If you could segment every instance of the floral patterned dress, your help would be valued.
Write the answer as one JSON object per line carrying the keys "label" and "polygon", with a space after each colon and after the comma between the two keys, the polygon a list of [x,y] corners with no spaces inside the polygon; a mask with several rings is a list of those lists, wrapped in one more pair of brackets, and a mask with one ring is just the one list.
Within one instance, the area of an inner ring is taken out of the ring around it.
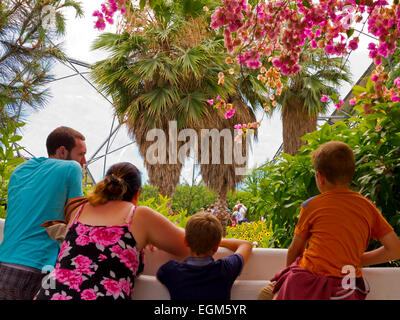
{"label": "floral patterned dress", "polygon": [[143,250],[138,247],[134,238],[129,229],[136,205],[132,211],[128,223],[124,225],[112,226],[92,226],[81,223],[78,219],[84,206],[83,204],[68,231],[58,256],[55,268],[42,282],[42,286],[34,299],[41,300],[105,300],[130,299],[134,288],[134,280],[144,269],[144,257]]}

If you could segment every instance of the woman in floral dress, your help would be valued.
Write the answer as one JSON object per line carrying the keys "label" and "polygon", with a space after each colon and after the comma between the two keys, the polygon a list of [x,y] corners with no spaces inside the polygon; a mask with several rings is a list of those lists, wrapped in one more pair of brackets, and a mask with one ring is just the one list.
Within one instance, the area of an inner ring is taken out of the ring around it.
{"label": "woman in floral dress", "polygon": [[108,171],[104,180],[98,183],[86,202],[73,212],[66,236],[58,256],[55,268],[43,281],[42,287],[34,299],[41,300],[71,300],[130,299],[134,291],[134,280],[143,271],[144,263],[143,249],[146,245],[151,244],[172,254],[183,257],[188,254],[188,249],[184,245],[184,230],[175,226],[160,214],[147,207],[136,206],[140,194],[141,180],[140,172],[135,166],[127,162],[114,164]]}

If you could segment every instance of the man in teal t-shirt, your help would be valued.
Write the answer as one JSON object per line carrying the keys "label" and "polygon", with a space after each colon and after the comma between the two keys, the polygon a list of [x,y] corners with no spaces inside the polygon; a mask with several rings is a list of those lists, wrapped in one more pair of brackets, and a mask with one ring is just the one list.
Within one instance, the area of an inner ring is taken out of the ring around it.
{"label": "man in teal t-shirt", "polygon": [[0,299],[32,299],[40,287],[42,277],[46,274],[41,271],[46,271],[55,264],[59,249],[59,244],[55,241],[50,239],[45,229],[39,226],[47,220],[64,220],[64,207],[68,200],[83,196],[82,187],[82,167],[86,162],[85,156],[86,152],[85,138],[82,134],[68,127],[58,127],[47,137],[46,146],[49,157],[33,158],[18,166],[10,177],[8,192],[7,215],[4,228],[4,237],[0,247]]}

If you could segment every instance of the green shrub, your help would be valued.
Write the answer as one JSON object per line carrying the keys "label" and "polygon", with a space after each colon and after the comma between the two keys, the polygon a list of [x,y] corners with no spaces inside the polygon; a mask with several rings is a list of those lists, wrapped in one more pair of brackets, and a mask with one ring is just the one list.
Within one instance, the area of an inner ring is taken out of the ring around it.
{"label": "green shrub", "polygon": [[[344,122],[339,122],[331,126],[327,123],[318,130],[302,137],[308,144],[299,149],[299,153],[295,156],[280,154],[277,163],[269,162],[257,169],[254,175],[260,177],[256,182],[245,181],[245,191],[251,194],[254,200],[250,208],[253,212],[253,216],[263,216],[272,223],[272,229],[274,240],[273,246],[286,248],[290,244],[302,202],[319,193],[316,187],[313,168],[311,163],[310,154],[322,144],[332,140],[342,141],[348,144],[354,151],[356,162],[356,172],[352,183],[350,187],[363,195],[373,202],[399,235],[400,231],[400,103],[388,103],[383,100],[379,103],[374,103],[374,112],[366,114],[363,106],[366,102],[361,99],[355,108],[358,114]],[[355,93],[359,95],[363,92],[372,93],[374,88],[370,84],[365,88],[357,87]],[[374,249],[379,245],[373,240],[368,249]]]}
{"label": "green shrub", "polygon": [[24,123],[16,123],[11,120],[12,119],[8,119],[0,125],[0,218],[6,218],[6,211],[5,207],[7,203],[7,193],[9,180],[12,173],[16,167],[20,164],[24,162],[24,158],[16,157],[15,152],[22,149],[22,147],[15,147],[14,143],[19,141],[23,138],[20,136],[15,134],[16,129],[24,125]]}

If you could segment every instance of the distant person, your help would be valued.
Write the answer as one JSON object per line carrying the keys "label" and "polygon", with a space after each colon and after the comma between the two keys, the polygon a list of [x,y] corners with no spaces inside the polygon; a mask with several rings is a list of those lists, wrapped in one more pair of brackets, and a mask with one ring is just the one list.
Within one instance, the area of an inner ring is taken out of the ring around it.
{"label": "distant person", "polygon": [[[230,300],[232,286],[235,280],[240,274],[250,255],[252,250],[251,242],[235,239],[222,239],[222,227],[218,219],[213,214],[203,214],[197,213],[188,220],[185,230],[185,244],[190,248],[190,257],[181,263],[172,260],[161,266],[157,273],[158,280],[166,286],[170,294],[171,300]],[[227,248],[234,252],[232,255],[215,261],[212,256],[217,252],[219,246]]]}
{"label": "distant person", "polygon": [[68,201],[83,196],[82,187],[82,167],[86,162],[85,156],[86,152],[85,137],[77,131],[68,127],[59,127],[49,134],[46,143],[48,157],[33,158],[19,165],[12,174],[9,182],[8,191],[7,217],[5,221],[4,238],[0,246],[0,300],[30,300],[38,290],[43,276],[42,269],[47,266],[54,266],[59,249],[58,243],[50,238],[45,229],[39,226],[46,220],[56,220],[64,218],[64,207]]}
{"label": "distant person", "polygon": [[230,218],[231,222],[231,226],[236,227],[237,223],[238,223],[237,220],[237,211],[234,211],[231,216]]}
{"label": "distant person", "polygon": [[237,210],[239,214],[238,215],[238,223],[239,225],[245,222],[249,222],[248,221],[246,217],[247,208],[246,207],[245,208],[243,204],[239,203],[238,206]]}
{"label": "distant person", "polygon": [[[373,204],[360,194],[349,189],[355,170],[355,161],[353,152],[349,146],[343,142],[331,141],[320,146],[312,155],[313,163],[315,170],[317,186],[321,194],[309,199],[302,204],[298,222],[295,229],[295,234],[287,254],[286,268],[278,273],[271,279],[272,285],[267,286],[260,292],[260,296],[269,296],[274,295],[275,299],[318,300],[334,300],[347,299],[364,300],[369,291],[369,287],[362,276],[361,267],[379,264],[400,258],[400,241],[393,229]],[[384,245],[376,250],[365,252],[372,237]],[[355,278],[347,279],[348,286],[343,286],[344,277],[348,276],[353,271]]]}
{"label": "distant person", "polygon": [[109,168],[104,179],[98,183],[88,197],[88,201],[84,203],[73,212],[69,224],[69,229],[67,233],[57,260],[54,271],[45,279],[36,297],[37,300],[129,300],[134,292],[134,280],[143,270],[144,249],[147,245],[151,245],[177,256],[187,257],[189,253],[188,248],[184,246],[184,230],[176,226],[161,214],[147,207],[137,206],[141,187],[141,176],[139,171],[133,164],[125,162],[115,164]]}

